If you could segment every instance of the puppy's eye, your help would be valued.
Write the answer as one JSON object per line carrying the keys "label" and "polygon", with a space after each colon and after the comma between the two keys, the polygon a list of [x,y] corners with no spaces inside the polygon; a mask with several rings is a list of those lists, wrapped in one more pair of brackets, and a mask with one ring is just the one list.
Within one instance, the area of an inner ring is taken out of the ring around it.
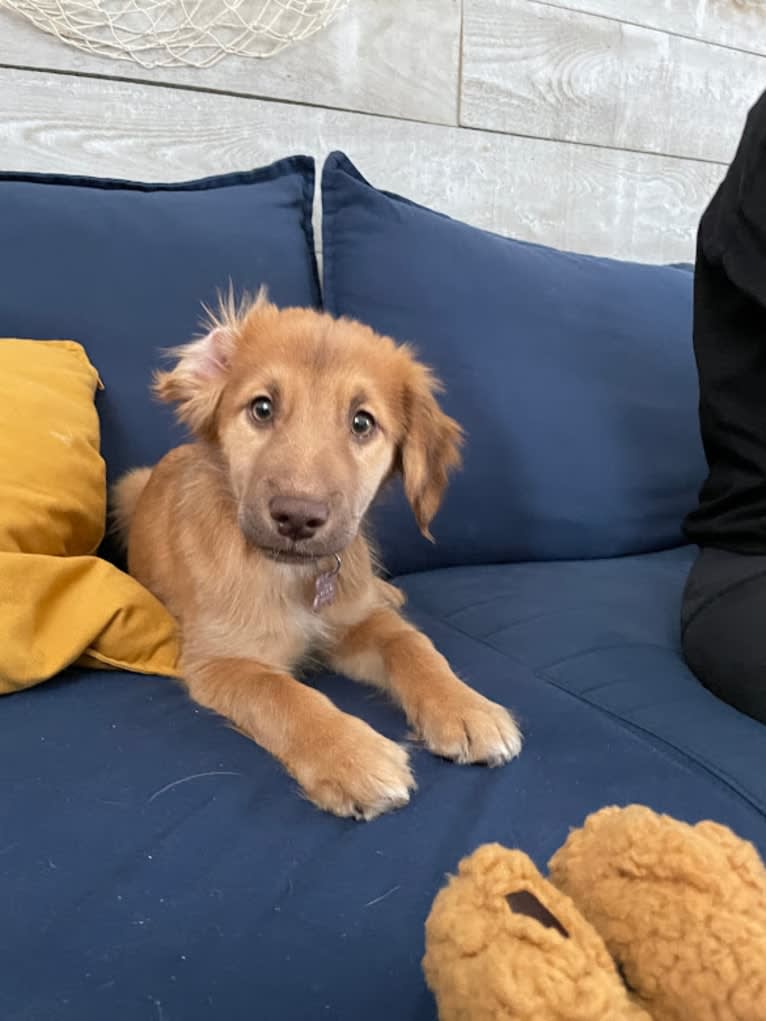
{"label": "puppy's eye", "polygon": [[274,409],[272,399],[262,395],[255,398],[250,404],[249,409],[252,419],[259,423],[267,422],[273,417]]}
{"label": "puppy's eye", "polygon": [[369,437],[374,430],[376,425],[375,420],[372,415],[365,411],[361,410],[355,413],[352,420],[352,431],[357,438],[363,439]]}

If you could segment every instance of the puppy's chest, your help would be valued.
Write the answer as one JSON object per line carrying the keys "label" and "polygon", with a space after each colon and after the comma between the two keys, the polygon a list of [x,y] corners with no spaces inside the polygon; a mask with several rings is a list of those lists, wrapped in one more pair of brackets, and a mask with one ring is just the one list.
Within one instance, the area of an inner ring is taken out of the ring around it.
{"label": "puppy's chest", "polygon": [[332,634],[326,610],[315,611],[312,604],[315,590],[315,578],[302,572],[277,570],[262,573],[236,586],[236,591],[221,592],[215,606],[208,607],[207,622],[208,639],[215,643],[221,654],[229,656],[243,656],[286,669],[292,668],[327,646]]}

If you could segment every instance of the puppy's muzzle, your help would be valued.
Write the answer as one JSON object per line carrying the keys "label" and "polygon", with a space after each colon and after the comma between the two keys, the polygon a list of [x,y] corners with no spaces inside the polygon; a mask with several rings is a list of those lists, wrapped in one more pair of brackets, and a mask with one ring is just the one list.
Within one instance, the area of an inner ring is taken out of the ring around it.
{"label": "puppy's muzzle", "polygon": [[311,539],[329,522],[330,510],[328,504],[317,500],[288,496],[274,496],[269,503],[269,514],[279,535],[293,541]]}

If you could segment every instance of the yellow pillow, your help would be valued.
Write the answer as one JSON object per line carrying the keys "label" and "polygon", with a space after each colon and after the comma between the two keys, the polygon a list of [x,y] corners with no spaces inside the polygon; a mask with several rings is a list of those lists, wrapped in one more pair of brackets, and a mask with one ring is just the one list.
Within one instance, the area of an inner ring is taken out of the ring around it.
{"label": "yellow pillow", "polygon": [[157,600],[133,579],[93,554],[104,535],[106,495],[104,464],[99,452],[99,425],[93,397],[100,381],[82,346],[70,341],[0,340],[0,695],[41,682],[73,663],[103,665],[175,677],[178,650],[174,621]]}
{"label": "yellow pillow", "polygon": [[0,550],[58,555],[80,555],[95,552],[103,536],[105,521],[105,468],[99,452],[99,422],[93,398],[99,380],[82,347],[74,342],[11,340],[0,342]]}

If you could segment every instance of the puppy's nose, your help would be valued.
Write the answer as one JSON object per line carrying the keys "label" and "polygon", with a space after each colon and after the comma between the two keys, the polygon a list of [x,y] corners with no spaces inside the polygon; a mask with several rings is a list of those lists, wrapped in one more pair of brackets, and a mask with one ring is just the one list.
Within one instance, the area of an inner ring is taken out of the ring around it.
{"label": "puppy's nose", "polygon": [[329,515],[329,508],[327,504],[315,500],[285,496],[276,496],[269,502],[269,511],[280,535],[295,540],[311,538],[327,522]]}

